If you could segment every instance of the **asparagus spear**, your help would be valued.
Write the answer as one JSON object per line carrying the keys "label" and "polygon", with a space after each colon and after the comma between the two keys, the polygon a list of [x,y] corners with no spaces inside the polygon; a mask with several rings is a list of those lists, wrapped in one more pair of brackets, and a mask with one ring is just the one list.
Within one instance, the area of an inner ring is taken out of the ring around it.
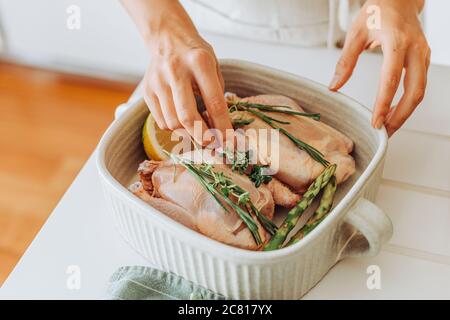
{"label": "asparagus spear", "polygon": [[334,164],[327,167],[315,180],[309,187],[301,199],[294,208],[290,210],[282,225],[280,226],[275,234],[268,243],[264,246],[263,251],[269,251],[281,248],[289,233],[295,226],[303,213],[309,206],[320,191],[321,189],[325,187],[333,175],[336,169],[336,165]]}
{"label": "asparagus spear", "polygon": [[320,203],[318,208],[310,218],[306,224],[290,239],[286,246],[289,246],[298,242],[303,238],[322,222],[326,217],[330,211],[332,207],[337,184],[335,175],[333,176],[328,183],[324,188]]}

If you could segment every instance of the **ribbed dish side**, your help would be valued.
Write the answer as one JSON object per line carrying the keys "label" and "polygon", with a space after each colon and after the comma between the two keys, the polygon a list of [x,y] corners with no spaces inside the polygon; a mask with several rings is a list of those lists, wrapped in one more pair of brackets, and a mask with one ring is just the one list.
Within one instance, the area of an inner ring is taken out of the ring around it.
{"label": "ribbed dish side", "polygon": [[[151,215],[117,190],[105,179],[104,186],[106,197],[111,207],[116,226],[126,241],[138,252],[150,261],[150,263],[158,268],[174,272],[188,279],[231,298],[250,299],[293,299],[300,298],[318,282],[338,260],[345,238],[342,226],[345,214],[360,196],[374,201],[382,172],[383,162],[379,162],[375,171],[349,205],[341,211],[339,218],[332,220],[325,229],[297,254],[292,255],[282,263],[251,264],[224,258],[198,244],[184,242],[167,229],[165,225],[150,219]],[[137,163],[139,156],[139,128],[129,120],[111,143],[117,147],[107,158],[109,162],[114,162],[117,177],[125,177],[126,163]],[[136,118],[142,119],[146,113],[146,109],[134,110]],[[360,153],[373,151],[362,142],[355,145],[361,146]],[[297,83],[287,88],[296,96]],[[305,94],[303,98],[312,103],[316,101]],[[347,124],[350,131],[355,129],[353,123]],[[238,84],[242,85],[242,77],[236,77],[241,80]],[[127,180],[117,179],[123,184]],[[333,124],[334,119],[330,117],[330,123]],[[378,146],[374,141],[373,149]],[[279,87],[281,92],[284,87]]]}
{"label": "ribbed dish side", "polygon": [[332,232],[324,232],[316,239],[312,245],[299,256],[294,256],[284,264],[253,265],[228,261],[199,248],[193,247],[186,243],[179,240],[160,226],[149,221],[142,212],[115,192],[108,184],[104,184],[106,194],[109,201],[117,228],[126,241],[139,253],[146,258],[154,266],[180,275],[203,286],[234,299],[296,299],[301,297],[317,283],[335,263],[336,256],[332,254],[333,245],[337,224],[332,225]]}
{"label": "ribbed dish side", "polygon": [[[342,242],[338,242],[340,226],[339,222],[334,223],[327,232],[323,232],[300,256],[293,256],[292,259],[283,264],[254,265],[240,264],[225,260],[180,241],[164,230],[159,225],[152,223],[145,217],[146,213],[141,211],[105,182],[104,189],[112,209],[116,226],[124,238],[135,250],[146,258],[156,267],[173,272],[210,289],[235,299],[296,299],[301,297],[317,284],[328,271],[337,261],[337,252],[341,251]],[[370,200],[374,200],[381,176],[383,165],[382,160],[359,195]]]}

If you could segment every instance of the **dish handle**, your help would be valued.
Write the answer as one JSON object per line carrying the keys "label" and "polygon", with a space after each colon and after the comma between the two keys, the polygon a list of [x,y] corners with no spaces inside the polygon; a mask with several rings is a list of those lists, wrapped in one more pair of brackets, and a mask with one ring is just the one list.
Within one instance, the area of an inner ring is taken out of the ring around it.
{"label": "dish handle", "polygon": [[393,227],[390,218],[377,206],[370,201],[364,198],[359,198],[356,203],[349,211],[345,217],[344,222],[341,227],[342,240],[344,243],[338,256],[338,260],[349,257],[374,256],[378,254],[382,245],[390,239],[393,233]]}

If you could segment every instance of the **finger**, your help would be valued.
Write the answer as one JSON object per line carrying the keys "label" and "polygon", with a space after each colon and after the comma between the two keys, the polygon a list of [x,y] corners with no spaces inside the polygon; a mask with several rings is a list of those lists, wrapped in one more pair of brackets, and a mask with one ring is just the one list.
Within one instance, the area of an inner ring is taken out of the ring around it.
{"label": "finger", "polygon": [[399,129],[421,102],[424,96],[427,80],[427,58],[425,57],[417,51],[410,51],[406,58],[406,72],[404,82],[404,93],[398,104],[390,113],[386,121],[386,128],[389,136]]}
{"label": "finger", "polygon": [[403,68],[405,61],[405,50],[396,48],[390,45],[388,45],[383,47],[383,56],[384,56],[379,86],[372,119],[372,126],[378,129],[384,124],[387,115],[391,107],[393,99],[398,88],[402,74]]}
{"label": "finger", "polygon": [[197,67],[193,69],[195,79],[200,91],[207,110],[212,120],[214,127],[220,131],[225,138],[226,134],[226,129],[232,129],[232,125],[228,113],[228,109],[223,92],[216,70],[215,60],[207,57],[199,57],[196,64]]}
{"label": "finger", "polygon": [[181,124],[198,144],[204,145],[208,143],[208,141],[204,141],[204,134],[208,128],[197,110],[197,106],[192,87],[190,81],[181,82],[173,81],[171,84],[176,112],[178,119]]}
{"label": "finger", "polygon": [[365,38],[363,34],[359,34],[349,33],[345,41],[341,56],[337,63],[335,70],[334,76],[329,86],[329,89],[335,91],[341,88],[348,80],[352,74],[358,60],[358,58],[361,53],[365,48]]}
{"label": "finger", "polygon": [[159,86],[155,91],[161,106],[161,110],[168,128],[171,130],[174,130],[182,127],[178,119],[176,111],[173,100],[172,92],[170,86],[165,84]]}
{"label": "finger", "polygon": [[217,73],[219,80],[222,90],[223,93],[225,90],[225,84],[221,70],[218,61],[216,61],[217,69]]}
{"label": "finger", "polygon": [[159,101],[157,97],[154,93],[150,92],[152,93],[146,93],[144,96],[144,100],[146,103],[156,123],[160,129],[168,129],[168,127],[164,119],[164,117],[162,113]]}

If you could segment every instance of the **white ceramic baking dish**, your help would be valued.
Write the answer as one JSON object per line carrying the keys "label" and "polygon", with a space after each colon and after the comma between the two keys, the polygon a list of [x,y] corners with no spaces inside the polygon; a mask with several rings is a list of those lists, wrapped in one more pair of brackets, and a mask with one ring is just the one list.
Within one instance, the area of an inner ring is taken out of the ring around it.
{"label": "white ceramic baking dish", "polygon": [[111,212],[118,230],[129,244],[155,267],[175,273],[212,290],[234,299],[291,299],[300,298],[320,280],[334,264],[345,257],[377,254],[381,246],[392,236],[392,226],[388,217],[371,202],[375,198],[382,172],[388,137],[384,129],[376,130],[370,126],[371,112],[357,102],[342,94],[330,92],[326,87],[303,78],[247,62],[232,60],[222,60],[221,65],[227,91],[235,92],[242,97],[262,93],[279,93],[293,98],[308,111],[321,113],[323,121],[345,133],[355,142],[354,155],[358,169],[351,179],[339,186],[334,208],[328,217],[307,237],[295,245],[272,252],[253,252],[232,247],[210,239],[177,223],[136,197],[127,190],[127,186],[135,179],[137,166],[145,157],[141,144],[141,129],[148,111],[142,99],[132,104],[128,110],[110,126],[100,142],[97,155],[97,166]]}

